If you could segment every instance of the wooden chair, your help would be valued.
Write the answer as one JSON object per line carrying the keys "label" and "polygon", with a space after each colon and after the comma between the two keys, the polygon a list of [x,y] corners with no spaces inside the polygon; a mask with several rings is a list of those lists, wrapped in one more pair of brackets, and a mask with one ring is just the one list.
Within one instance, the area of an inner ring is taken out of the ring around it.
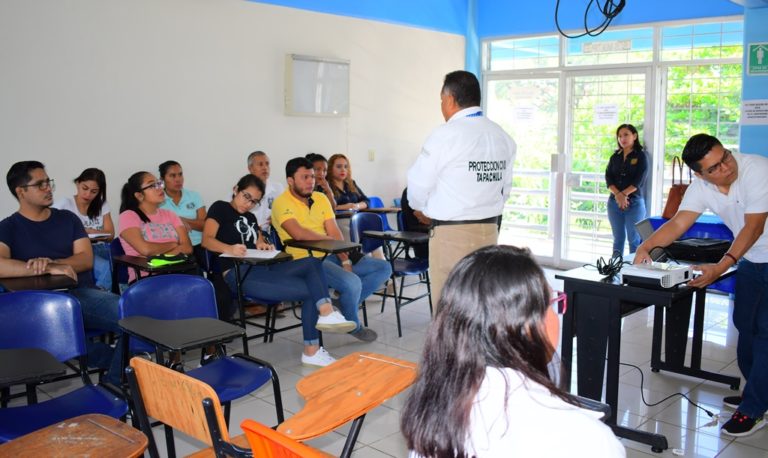
{"label": "wooden chair", "polygon": [[341,457],[349,457],[352,452],[366,414],[390,398],[403,391],[414,382],[417,374],[417,364],[412,362],[373,353],[353,353],[301,379],[295,387],[306,401],[304,407],[295,415],[279,425],[278,431],[295,440],[304,441],[323,435],[352,420],[352,424]]}
{"label": "wooden chair", "polygon": [[327,458],[333,456],[296,441],[281,433],[253,420],[247,419],[241,423],[241,427],[244,432],[252,451],[254,457],[267,458]]}
{"label": "wooden chair", "polygon": [[139,357],[131,359],[130,366],[126,370],[138,420],[142,431],[149,439],[149,453],[152,458],[156,458],[160,456],[153,436],[149,416],[164,424],[169,457],[175,457],[175,450],[173,444],[173,429],[176,429],[212,447],[191,455],[196,457],[213,456],[248,456],[248,439],[243,435],[230,438],[219,401],[215,391],[208,385],[191,377]]}

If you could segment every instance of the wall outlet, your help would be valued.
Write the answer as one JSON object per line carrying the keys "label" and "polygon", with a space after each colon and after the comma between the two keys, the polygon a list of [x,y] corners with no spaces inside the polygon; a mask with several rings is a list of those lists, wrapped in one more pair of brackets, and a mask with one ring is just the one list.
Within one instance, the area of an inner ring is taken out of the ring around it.
{"label": "wall outlet", "polygon": [[368,152],[368,160],[371,162],[375,161],[375,150],[373,149],[369,149]]}

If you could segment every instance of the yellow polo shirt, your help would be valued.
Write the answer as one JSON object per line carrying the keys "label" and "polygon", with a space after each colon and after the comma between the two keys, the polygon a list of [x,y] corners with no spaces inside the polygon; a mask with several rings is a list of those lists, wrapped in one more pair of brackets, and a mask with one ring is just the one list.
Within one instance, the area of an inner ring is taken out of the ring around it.
{"label": "yellow polo shirt", "polygon": [[[271,219],[281,241],[292,238],[282,226],[285,221],[295,219],[299,225],[321,235],[327,235],[325,228],[325,221],[336,218],[329,200],[323,193],[313,192],[311,196],[313,203],[311,208],[291,194],[289,189],[287,189],[273,201]],[[286,252],[296,259],[300,259],[308,256],[308,250],[286,247]],[[314,252],[314,257],[322,257],[324,253]]]}

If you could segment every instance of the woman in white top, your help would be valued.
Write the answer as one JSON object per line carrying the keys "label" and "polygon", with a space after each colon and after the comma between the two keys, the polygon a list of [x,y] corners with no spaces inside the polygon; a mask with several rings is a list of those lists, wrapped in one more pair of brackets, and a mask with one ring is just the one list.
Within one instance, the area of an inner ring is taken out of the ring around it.
{"label": "woman in white top", "polygon": [[94,276],[97,287],[107,290],[111,290],[111,272],[109,250],[108,242],[114,238],[114,225],[110,214],[111,210],[106,200],[106,179],[104,173],[98,168],[86,168],[74,181],[76,188],[76,194],[56,202],[53,207],[64,210],[69,210],[80,218],[88,234],[99,235],[104,235],[98,238],[99,241],[93,244],[94,262]]}
{"label": "woman in white top", "polygon": [[413,457],[437,458],[450,457],[560,457],[564,456],[625,457],[625,450],[610,429],[599,420],[601,414],[581,408],[573,397],[559,388],[550,380],[547,366],[559,341],[559,320],[550,304],[552,293],[543,273],[527,249],[505,246],[487,246],[467,255],[452,270],[441,293],[439,311],[427,334],[417,380],[403,410],[401,428]]}

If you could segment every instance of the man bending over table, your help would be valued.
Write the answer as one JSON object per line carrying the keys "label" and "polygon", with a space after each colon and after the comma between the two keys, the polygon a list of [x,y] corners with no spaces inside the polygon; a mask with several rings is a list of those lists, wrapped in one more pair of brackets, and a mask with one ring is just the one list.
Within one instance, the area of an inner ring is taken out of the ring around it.
{"label": "man bending over table", "polygon": [[[118,333],[118,296],[95,288],[92,276],[93,256],[90,240],[79,218],[69,211],[52,208],[54,185],[54,180],[49,178],[42,163],[35,161],[24,161],[13,164],[7,173],[7,183],[10,190],[19,203],[19,210],[0,222],[0,277],[29,277],[49,274],[69,276],[78,282],[78,287],[67,291],[80,301],[85,327]],[[102,343],[88,344],[88,363],[92,366],[109,369],[106,376],[106,381],[117,384],[120,380],[121,363],[119,352]]]}
{"label": "man bending over table", "polygon": [[768,213],[768,157],[733,153],[725,148],[717,138],[706,134],[697,134],[689,139],[683,150],[682,159],[695,173],[697,179],[688,187],[678,211],[673,217],[637,248],[635,263],[651,261],[649,252],[656,247],[665,247],[676,240],[690,228],[701,213],[708,209],[720,216],[736,238],[727,252],[718,263],[700,265],[701,275],[688,283],[689,286],[703,288],[715,281],[728,269],[738,263],[734,301],[733,322],[739,333],[737,347],[737,362],[746,382],[742,396],[728,396],[723,402],[737,409],[731,419],[722,426],[722,433],[732,436],[748,436],[764,425],[763,415],[768,407],[768,235],[765,230]]}

